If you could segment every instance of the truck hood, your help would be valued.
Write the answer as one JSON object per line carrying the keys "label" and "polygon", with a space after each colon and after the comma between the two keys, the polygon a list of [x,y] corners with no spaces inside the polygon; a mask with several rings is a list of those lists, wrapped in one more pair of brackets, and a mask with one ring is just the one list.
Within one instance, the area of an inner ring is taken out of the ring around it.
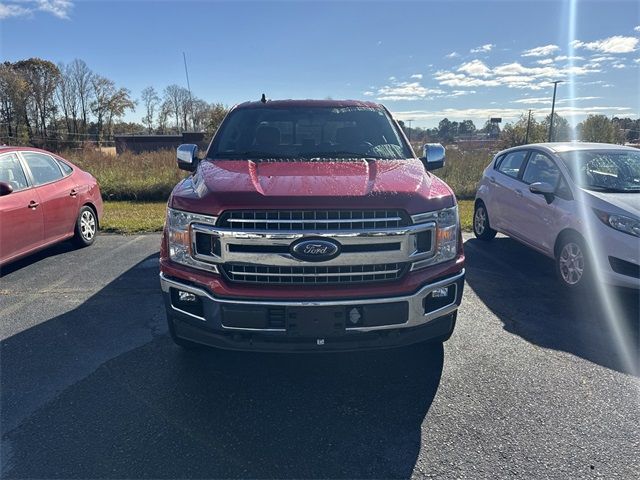
{"label": "truck hood", "polygon": [[362,160],[315,162],[256,162],[245,160],[221,160],[201,162],[196,173],[176,186],[169,203],[173,208],[211,215],[217,215],[228,209],[352,209],[393,208],[404,209],[410,214],[425,212],[453,206],[455,201],[452,191],[445,183],[433,175],[425,172],[422,164],[418,159],[396,160]]}

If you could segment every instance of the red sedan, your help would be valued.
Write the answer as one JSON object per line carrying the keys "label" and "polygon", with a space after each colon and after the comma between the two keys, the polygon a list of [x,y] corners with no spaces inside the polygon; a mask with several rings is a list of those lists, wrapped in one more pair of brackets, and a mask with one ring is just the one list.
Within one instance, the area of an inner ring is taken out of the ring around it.
{"label": "red sedan", "polygon": [[80,247],[91,245],[95,239],[103,209],[101,195],[97,181],[92,175],[80,169],[68,161],[52,153],[39,149],[23,147],[0,147],[0,266],[56,243],[71,238]]}

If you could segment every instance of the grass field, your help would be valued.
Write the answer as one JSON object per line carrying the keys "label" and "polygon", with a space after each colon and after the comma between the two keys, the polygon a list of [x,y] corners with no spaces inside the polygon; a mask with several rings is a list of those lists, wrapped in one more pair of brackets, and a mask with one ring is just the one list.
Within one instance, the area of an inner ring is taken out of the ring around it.
{"label": "grass field", "polygon": [[[104,205],[105,207],[101,228],[102,232],[126,234],[161,231],[163,227],[166,209],[166,202],[142,202],[120,201],[106,201]],[[473,200],[459,200],[459,209],[460,219],[463,231],[471,231],[472,226],[473,204]]]}

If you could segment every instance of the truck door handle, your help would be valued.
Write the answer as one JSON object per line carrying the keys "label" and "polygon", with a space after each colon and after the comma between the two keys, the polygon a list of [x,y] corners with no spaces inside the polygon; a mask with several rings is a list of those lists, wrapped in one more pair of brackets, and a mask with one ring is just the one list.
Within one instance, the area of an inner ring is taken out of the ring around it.
{"label": "truck door handle", "polygon": [[37,208],[39,205],[39,203],[33,200],[29,202],[28,208],[33,209]]}
{"label": "truck door handle", "polygon": [[74,197],[77,196],[78,192],[75,188],[70,191],[70,196]]}
{"label": "truck door handle", "polygon": [[515,195],[520,198],[523,197],[523,194],[521,190],[515,190]]}

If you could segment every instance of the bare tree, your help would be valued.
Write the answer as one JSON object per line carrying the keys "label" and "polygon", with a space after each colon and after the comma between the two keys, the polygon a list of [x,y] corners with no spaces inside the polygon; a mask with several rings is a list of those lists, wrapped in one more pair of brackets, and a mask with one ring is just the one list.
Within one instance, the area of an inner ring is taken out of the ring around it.
{"label": "bare tree", "polygon": [[113,81],[99,75],[92,75],[91,81],[93,100],[90,106],[92,111],[96,118],[98,142],[102,141],[102,135],[105,118],[108,114],[110,106],[109,106],[111,99],[115,92],[115,85]]}
{"label": "bare tree", "polygon": [[107,124],[109,135],[113,135],[113,119],[122,117],[127,109],[134,110],[135,108],[136,102],[131,99],[129,90],[125,88],[120,88],[112,94],[108,101],[107,106],[108,117],[107,118]]}
{"label": "bare tree", "polygon": [[80,112],[82,116],[82,132],[86,134],[88,114],[90,110],[90,105],[92,98],[92,90],[93,92],[92,81],[93,73],[83,60],[75,59],[70,65],[70,73],[73,80],[74,92],[80,104]]}
{"label": "bare tree", "polygon": [[158,126],[158,133],[161,134],[167,133],[168,121],[171,116],[172,107],[170,102],[166,99],[161,105],[158,114],[158,118],[157,122]]}
{"label": "bare tree", "polygon": [[160,99],[155,89],[151,86],[150,86],[141,91],[141,98],[145,111],[145,115],[142,119],[142,123],[147,126],[148,132],[150,135],[153,130],[154,116],[156,107],[159,105]]}
{"label": "bare tree", "polygon": [[164,93],[164,100],[171,105],[172,114],[176,122],[176,128],[178,134],[181,130],[181,120],[185,131],[187,128],[187,119],[189,108],[189,98],[190,98],[188,90],[175,84],[172,84],[165,88]]}

